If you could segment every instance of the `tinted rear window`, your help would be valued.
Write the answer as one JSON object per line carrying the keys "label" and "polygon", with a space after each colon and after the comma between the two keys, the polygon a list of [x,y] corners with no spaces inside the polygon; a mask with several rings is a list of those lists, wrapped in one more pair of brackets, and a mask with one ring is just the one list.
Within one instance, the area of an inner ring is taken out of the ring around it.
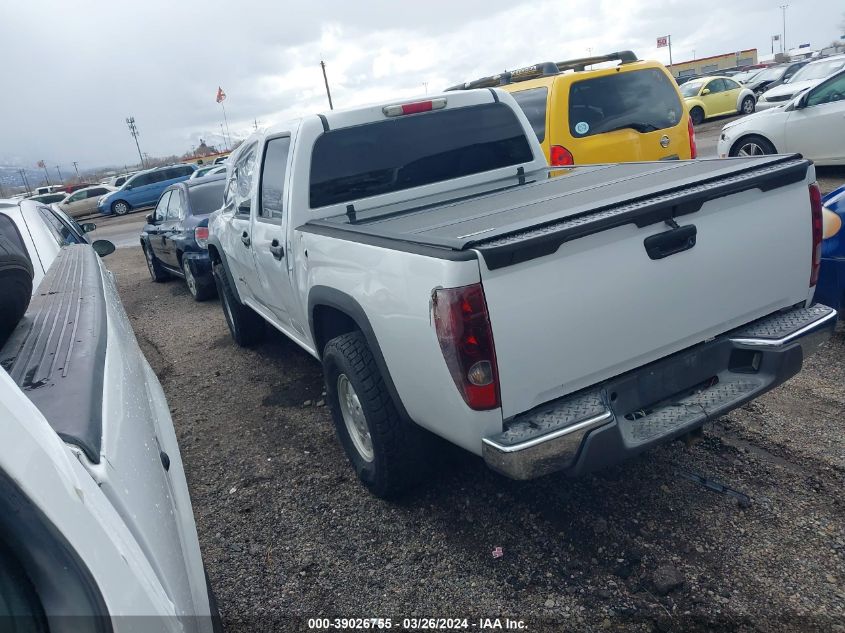
{"label": "tinted rear window", "polygon": [[314,208],[411,188],[531,161],[533,157],[531,147],[517,118],[509,107],[500,103],[489,104],[396,117],[373,123],[326,132],[317,139],[313,149],[310,180],[310,206]]}
{"label": "tinted rear window", "polygon": [[194,186],[189,189],[189,195],[192,215],[206,215],[218,209],[223,206],[223,194],[225,179],[202,184]]}
{"label": "tinted rear window", "polygon": [[548,91],[547,87],[538,87],[540,88],[529,89],[511,93],[527,117],[540,143],[542,143],[545,137],[547,103],[548,95]]}
{"label": "tinted rear window", "polygon": [[578,138],[628,128],[641,132],[648,132],[673,127],[681,120],[683,109],[674,84],[665,74],[657,69],[644,69],[630,72],[620,72],[573,83],[570,90],[569,109],[569,129],[573,137]]}

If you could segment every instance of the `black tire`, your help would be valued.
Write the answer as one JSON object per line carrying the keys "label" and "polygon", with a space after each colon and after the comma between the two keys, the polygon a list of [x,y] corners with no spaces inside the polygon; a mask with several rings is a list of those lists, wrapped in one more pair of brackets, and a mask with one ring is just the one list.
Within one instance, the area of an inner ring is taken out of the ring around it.
{"label": "black tire", "polygon": [[170,278],[170,274],[165,270],[161,263],[155,255],[152,249],[148,244],[144,244],[143,249],[144,254],[150,276],[153,282],[160,283],[166,281]]}
{"label": "black tire", "polygon": [[0,298],[0,347],[4,344],[23,316],[28,308],[33,288],[33,270],[29,258],[10,240],[0,233]]}
{"label": "black tire", "polygon": [[756,107],[756,103],[755,99],[751,96],[746,96],[742,101],[740,108],[740,113],[746,115],[751,114],[755,111]]}
{"label": "black tire", "polygon": [[704,110],[698,106],[694,106],[690,111],[690,116],[692,120],[693,125],[697,126],[704,122],[705,115]]}
{"label": "black tire", "polygon": [[772,154],[776,154],[777,152],[773,144],[767,139],[758,135],[748,135],[737,140],[731,148],[729,154],[731,157],[744,156],[754,156]]}
{"label": "black tire", "polygon": [[[387,389],[384,380],[362,333],[355,331],[335,338],[328,342],[323,352],[323,366],[327,397],[337,435],[361,482],[375,495],[382,498],[394,498],[416,483],[425,471],[425,432],[399,414]],[[371,451],[370,459],[357,447],[344,418],[339,396],[339,382],[343,376],[352,387],[368,433]]]}
{"label": "black tire", "polygon": [[111,210],[113,214],[120,216],[127,214],[131,209],[130,205],[126,202],[122,200],[118,200],[113,202],[111,206]]}
{"label": "black tire", "polygon": [[239,301],[231,288],[222,263],[215,263],[213,267],[213,274],[227,324],[233,339],[239,346],[246,347],[256,344],[263,338],[265,325],[264,319],[250,308]]}
{"label": "black tire", "polygon": [[194,300],[199,302],[204,301],[212,297],[216,294],[216,289],[214,279],[210,277],[198,277],[194,276],[187,259],[182,259],[182,265],[183,273],[185,277],[185,281],[189,291]]}
{"label": "black tire", "polygon": [[223,625],[218,603],[215,592],[211,586],[210,580],[204,565],[203,565],[206,584],[209,603],[209,608],[211,619],[212,629],[212,633],[224,633]]}

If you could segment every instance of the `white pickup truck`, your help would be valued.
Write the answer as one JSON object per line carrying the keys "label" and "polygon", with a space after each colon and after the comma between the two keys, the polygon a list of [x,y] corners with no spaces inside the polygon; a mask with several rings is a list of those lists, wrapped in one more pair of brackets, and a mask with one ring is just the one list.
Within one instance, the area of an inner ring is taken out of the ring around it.
{"label": "white pickup truck", "polygon": [[478,455],[500,473],[523,479],[561,470],[576,474],[602,467],[689,432],[790,378],[834,327],[835,310],[812,304],[821,237],[821,205],[812,164],[798,156],[597,165],[550,171],[528,121],[509,94],[490,88],[310,116],[249,137],[230,159],[224,206],[212,216],[208,246],[225,315],[234,339],[243,346],[257,342],[267,321],[323,363],[328,399],[339,438],[364,484],[377,495],[395,494],[420,469],[427,430]]}

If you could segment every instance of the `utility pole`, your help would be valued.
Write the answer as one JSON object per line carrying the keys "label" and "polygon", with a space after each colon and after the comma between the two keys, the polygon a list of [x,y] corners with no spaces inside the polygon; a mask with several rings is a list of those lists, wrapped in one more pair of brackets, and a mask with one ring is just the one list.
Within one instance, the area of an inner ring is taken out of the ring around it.
{"label": "utility pole", "polygon": [[670,68],[674,67],[673,66],[672,54],[672,50],[671,35],[669,35],[668,38],[669,57],[670,61]]}
{"label": "utility pole", "polygon": [[145,158],[146,165],[150,166],[150,162],[148,153],[144,152],[143,154],[144,160]]}
{"label": "utility pole", "polygon": [[786,4],[779,7],[782,11],[783,28],[782,35],[782,52],[786,53],[788,50],[786,43],[786,11],[789,6],[790,5]]}
{"label": "utility pole", "polygon": [[18,170],[23,184],[27,193],[31,195],[31,189],[27,179],[26,176],[25,170],[21,169],[19,170]]}
{"label": "utility pole", "polygon": [[139,133],[136,126],[134,117],[130,115],[126,120],[128,126],[131,134],[135,141],[139,156],[141,160],[141,167],[145,168],[143,156],[139,146],[138,137]]}
{"label": "utility pole", "polygon": [[423,82],[422,81],[424,88],[425,93],[427,96],[428,86],[429,82],[427,81]]}
{"label": "utility pole", "polygon": [[333,110],[333,105],[326,73],[326,67],[325,63],[322,59],[320,63],[321,66],[325,84],[328,99],[330,108],[330,110]]}
{"label": "utility pole", "polygon": [[78,164],[75,160],[73,163],[73,164],[76,174],[78,180],[82,180],[81,179],[78,168]]}
{"label": "utility pole", "polygon": [[64,184],[64,180],[59,168],[58,164],[56,167],[57,173],[59,177],[59,180],[61,184]]}
{"label": "utility pole", "polygon": [[39,160],[38,166],[42,167],[45,173],[45,178],[47,186],[51,186],[47,169],[46,164],[42,159],[40,162]]}

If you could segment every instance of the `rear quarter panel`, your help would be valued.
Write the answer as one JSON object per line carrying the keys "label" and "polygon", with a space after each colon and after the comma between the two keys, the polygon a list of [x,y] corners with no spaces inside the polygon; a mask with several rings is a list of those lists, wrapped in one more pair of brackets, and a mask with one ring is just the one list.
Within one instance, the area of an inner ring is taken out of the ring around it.
{"label": "rear quarter panel", "polygon": [[298,231],[296,255],[298,284],[301,289],[322,286],[336,289],[354,299],[366,313],[402,403],[412,420],[421,426],[476,454],[481,453],[481,438],[502,431],[501,410],[475,412],[466,405],[447,369],[431,319],[431,293],[435,287],[457,287],[479,282],[478,261],[451,261]]}

